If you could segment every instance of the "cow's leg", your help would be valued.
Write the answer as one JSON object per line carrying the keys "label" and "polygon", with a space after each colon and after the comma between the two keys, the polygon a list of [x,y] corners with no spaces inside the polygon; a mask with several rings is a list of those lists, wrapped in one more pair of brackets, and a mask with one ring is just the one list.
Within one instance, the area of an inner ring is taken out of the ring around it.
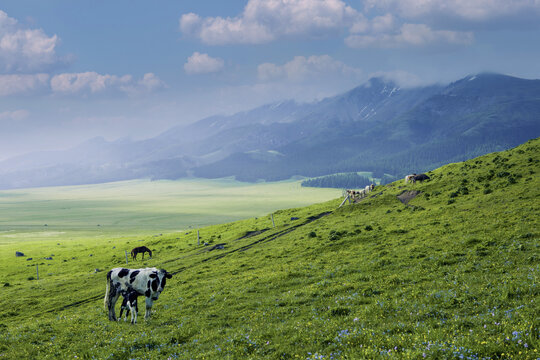
{"label": "cow's leg", "polygon": [[[119,313],[118,322],[122,317],[122,315],[124,311],[124,307],[122,304],[121,308],[120,315]],[[126,310],[126,318],[127,316],[127,308]]]}
{"label": "cow's leg", "polygon": [[147,320],[150,316],[150,314],[153,303],[153,301],[150,297],[146,297],[146,303],[145,320]]}
{"label": "cow's leg", "polygon": [[121,313],[120,313],[118,321],[119,320],[120,320],[122,316],[122,311],[125,310],[124,321],[125,323],[127,320],[127,318],[130,313],[130,309],[129,305],[128,305],[121,307]]}
{"label": "cow's leg", "polygon": [[137,305],[137,300],[136,298],[132,301],[134,302],[129,302],[129,306],[131,313],[131,324],[135,324],[137,321],[137,310],[138,312]]}
{"label": "cow's leg", "polygon": [[127,298],[125,293],[122,293],[123,297],[123,301],[122,301],[120,313],[118,317],[118,322],[122,318],[122,314],[124,313],[125,310],[125,314],[124,321],[126,321],[129,310],[128,303],[128,298]]}
{"label": "cow's leg", "polygon": [[[128,321],[127,320],[128,315],[129,315],[131,310],[129,300],[124,304],[122,304],[121,313],[123,309],[124,310],[125,310],[124,322]],[[120,320],[122,316],[120,312],[119,320]]]}
{"label": "cow's leg", "polygon": [[114,321],[118,320],[117,319],[115,313],[115,305],[120,295],[120,284],[114,284],[111,280],[110,287],[110,295],[108,303],[109,320]]}

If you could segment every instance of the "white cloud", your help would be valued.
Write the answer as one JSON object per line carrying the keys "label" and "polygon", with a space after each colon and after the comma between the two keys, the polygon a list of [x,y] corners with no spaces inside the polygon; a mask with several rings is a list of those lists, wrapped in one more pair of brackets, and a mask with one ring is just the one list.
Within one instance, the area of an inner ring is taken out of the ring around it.
{"label": "white cloud", "polygon": [[135,96],[150,93],[162,88],[166,88],[168,86],[162,80],[153,73],[145,73],[141,79],[135,82],[131,78],[127,81],[119,86],[119,89],[124,92],[131,96]]}
{"label": "white cloud", "polygon": [[374,17],[373,19],[369,19],[365,17],[358,18],[356,22],[350,27],[349,31],[351,34],[368,33],[385,33],[395,31],[399,28],[399,21],[396,17],[389,13]]}
{"label": "white cloud", "polygon": [[204,53],[194,52],[192,56],[189,57],[187,61],[184,65],[184,70],[189,74],[199,74],[217,72],[224,68],[224,61],[219,58],[213,58],[208,55]]}
{"label": "white cloud", "polygon": [[424,46],[436,44],[451,44],[468,45],[472,43],[474,39],[473,33],[469,32],[442,30],[434,30],[424,24],[406,24],[401,26],[397,32],[383,33],[372,32],[365,34],[355,34],[351,35],[344,40],[349,47],[355,48],[378,47],[385,47],[392,48],[408,46]]}
{"label": "white cloud", "polygon": [[160,79],[153,73],[146,73],[141,80],[138,81],[138,84],[149,91],[153,91],[155,90],[166,86],[164,82]]}
{"label": "white cloud", "polygon": [[136,95],[145,92],[150,92],[166,86],[164,82],[159,79],[154,73],[147,73],[138,81],[134,80],[133,76],[129,75],[120,76],[107,74],[103,75],[95,72],[85,72],[83,73],[65,73],[56,75],[51,79],[50,83],[52,91],[56,93],[70,94],[87,93],[98,93],[110,90],[118,90],[132,95]]}
{"label": "white cloud", "polygon": [[42,74],[22,75],[13,74],[5,75],[0,75],[0,96],[4,96],[18,94],[23,94],[27,93],[44,88],[48,85],[49,75],[41,73]]}
{"label": "white cloud", "polygon": [[265,63],[258,66],[258,76],[259,80],[263,81],[280,80],[284,79],[295,82],[299,82],[316,78],[325,77],[334,77],[339,76],[346,77],[359,78],[363,72],[360,69],[354,68],[347,65],[340,61],[334,59],[328,55],[322,55],[320,56],[312,56],[308,57],[300,56],[296,56],[290,61],[282,65],[278,65],[271,63]]}
{"label": "white cloud", "polygon": [[180,28],[183,33],[188,36],[199,38],[205,43],[213,45],[221,45],[233,43],[241,43],[254,44],[267,42],[273,40],[273,35],[263,26],[255,22],[246,21],[241,18],[227,19],[219,17],[202,19],[196,14],[191,13],[183,15],[180,20]]}
{"label": "white cloud", "polygon": [[85,72],[83,73],[67,73],[56,75],[51,79],[51,88],[53,92],[66,93],[75,93],[88,90],[93,93],[105,90],[111,86],[131,83],[132,79],[131,75],[127,75],[120,77],[113,75],[102,75],[95,72]]}
{"label": "white cloud", "polygon": [[0,122],[5,121],[20,121],[25,119],[28,118],[29,114],[30,114],[29,111],[22,109],[23,110],[5,111],[0,113]]}
{"label": "white cloud", "polygon": [[445,0],[365,0],[366,9],[375,8],[393,11],[403,17],[408,18],[426,18],[437,15],[456,17],[471,21],[485,21],[496,18],[509,17],[526,14],[530,12],[540,14],[540,1],[536,0],[462,0],[455,0],[451,1]]}
{"label": "white cloud", "polygon": [[4,11],[0,10],[0,32],[2,32],[3,33],[12,29],[17,25],[17,20],[14,19],[9,17]]}
{"label": "white cloud", "polygon": [[286,36],[301,36],[316,37],[323,36],[330,32],[337,32],[344,28],[352,25],[361,14],[340,0],[249,0],[242,14],[233,18],[212,17],[202,18],[195,13],[184,14],[180,19],[180,29],[185,35],[198,38],[204,43],[214,45],[220,45],[237,43],[244,44],[256,44],[265,43]]}
{"label": "white cloud", "polygon": [[375,17],[371,22],[371,27],[372,31],[376,33],[387,32],[391,31],[395,29],[397,25],[396,23],[397,21],[393,15],[389,13],[386,14],[381,16],[379,16]]}
{"label": "white cloud", "polygon": [[56,46],[59,40],[56,35],[50,36],[46,35],[42,29],[23,29],[18,23],[16,19],[11,18],[4,12],[0,10],[0,63],[5,70],[10,71],[23,71],[21,72],[41,70],[59,61],[55,51]]}
{"label": "white cloud", "polygon": [[200,16],[194,13],[188,13],[182,15],[179,21],[179,24],[181,32],[187,35],[192,36],[196,36],[198,31],[200,30],[200,26],[202,22],[202,20]]}

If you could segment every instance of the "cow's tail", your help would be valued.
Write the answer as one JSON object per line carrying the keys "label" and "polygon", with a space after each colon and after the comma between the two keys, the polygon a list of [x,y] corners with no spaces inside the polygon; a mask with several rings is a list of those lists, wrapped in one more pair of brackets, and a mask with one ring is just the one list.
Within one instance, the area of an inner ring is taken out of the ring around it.
{"label": "cow's tail", "polygon": [[108,310],[108,306],[110,302],[110,283],[112,270],[107,273],[106,287],[106,291],[104,300],[104,304],[105,310]]}

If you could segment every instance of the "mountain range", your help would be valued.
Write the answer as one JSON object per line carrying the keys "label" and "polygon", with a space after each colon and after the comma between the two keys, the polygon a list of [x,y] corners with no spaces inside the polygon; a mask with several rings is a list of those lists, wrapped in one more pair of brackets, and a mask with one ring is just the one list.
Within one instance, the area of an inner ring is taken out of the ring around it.
{"label": "mountain range", "polygon": [[283,180],[297,175],[311,177],[341,172],[370,171],[377,177],[387,174],[402,177],[405,173],[426,171],[448,163],[466,160],[486,153],[508,149],[540,135],[540,80],[527,80],[499,74],[485,73],[469,76],[447,85],[435,85],[413,88],[401,88],[394,83],[380,78],[372,78],[364,84],[343,94],[310,103],[284,102],[266,105],[229,116],[212,116],[188,125],[176,126],[153,138],[137,141],[125,139],[110,142],[102,138],[95,138],[68,150],[32,153],[0,162],[0,189],[96,183],[140,178],[175,179],[191,176],[213,178],[233,176],[242,181]]}

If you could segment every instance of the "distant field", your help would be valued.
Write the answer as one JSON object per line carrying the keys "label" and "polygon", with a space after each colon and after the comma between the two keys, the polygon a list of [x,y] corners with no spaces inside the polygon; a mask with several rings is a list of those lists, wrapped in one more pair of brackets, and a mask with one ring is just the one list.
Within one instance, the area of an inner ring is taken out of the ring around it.
{"label": "distant field", "polygon": [[220,180],[195,180],[161,181],[138,180],[92,185],[39,188],[4,191],[0,191],[0,245],[14,242],[73,237],[97,237],[105,235],[113,235],[147,234],[180,231],[188,229],[265,215],[279,209],[298,207],[333,199],[341,195],[341,191],[336,189],[303,188],[298,181],[253,184],[222,179]]}

